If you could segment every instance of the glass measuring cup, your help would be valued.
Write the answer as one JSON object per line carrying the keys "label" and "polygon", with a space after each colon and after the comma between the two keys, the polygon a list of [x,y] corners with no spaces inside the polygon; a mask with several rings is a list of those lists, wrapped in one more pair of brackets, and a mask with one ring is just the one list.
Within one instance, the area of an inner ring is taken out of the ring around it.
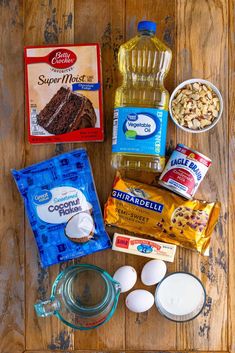
{"label": "glass measuring cup", "polygon": [[41,301],[35,304],[35,310],[38,316],[43,317],[54,315],[58,317],[65,324],[75,329],[86,330],[98,327],[108,321],[114,313],[117,305],[120,292],[120,284],[116,281],[105,271],[97,266],[86,264],[78,264],[69,267],[60,273],[57,277],[52,287],[51,295],[49,299],[45,301]]}

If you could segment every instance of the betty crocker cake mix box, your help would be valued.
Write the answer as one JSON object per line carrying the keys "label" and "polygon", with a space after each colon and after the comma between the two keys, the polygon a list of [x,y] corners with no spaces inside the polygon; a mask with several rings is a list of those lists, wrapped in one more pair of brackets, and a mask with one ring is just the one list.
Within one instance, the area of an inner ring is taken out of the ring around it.
{"label": "betty crocker cake mix box", "polygon": [[26,94],[27,99],[28,127],[29,143],[72,142],[97,141],[103,141],[103,129],[102,93],[101,80],[101,70],[100,51],[99,44],[67,45],[55,46],[25,47],[25,54]]}

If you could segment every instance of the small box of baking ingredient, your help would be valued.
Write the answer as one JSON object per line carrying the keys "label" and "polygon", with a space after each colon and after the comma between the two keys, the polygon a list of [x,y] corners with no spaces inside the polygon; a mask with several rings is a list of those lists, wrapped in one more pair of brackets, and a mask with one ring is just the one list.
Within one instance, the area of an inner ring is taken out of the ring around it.
{"label": "small box of baking ingredient", "polygon": [[146,257],[171,262],[173,263],[176,250],[176,245],[160,242],[142,238],[121,234],[115,233],[113,239],[112,251],[113,250],[122,252]]}
{"label": "small box of baking ingredient", "polygon": [[25,47],[25,53],[26,100],[28,119],[28,134],[30,143],[49,143],[70,142],[103,141],[104,136],[103,128],[102,93],[100,48],[98,44],[65,45],[55,46]]}
{"label": "small box of baking ingredient", "polygon": [[21,170],[13,170],[12,173],[18,188],[23,198],[27,213],[38,247],[42,266],[44,267],[76,258],[82,257],[92,253],[106,249],[111,247],[111,243],[105,229],[101,211],[95,187],[89,160],[86,150],[82,149],[78,149],[68,153],[63,154],[30,166]]}

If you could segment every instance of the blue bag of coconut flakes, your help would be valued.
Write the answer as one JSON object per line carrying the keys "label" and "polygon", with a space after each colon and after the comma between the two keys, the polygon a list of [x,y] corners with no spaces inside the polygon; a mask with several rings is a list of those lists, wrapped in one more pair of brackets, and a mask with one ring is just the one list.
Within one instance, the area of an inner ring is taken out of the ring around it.
{"label": "blue bag of coconut flakes", "polygon": [[88,155],[85,149],[79,149],[74,151],[60,155],[18,171],[13,169],[12,173],[20,192],[23,197],[28,216],[38,247],[42,266],[45,267],[58,263],[83,256],[112,247],[111,246],[110,240],[105,230],[101,211],[95,187]]}

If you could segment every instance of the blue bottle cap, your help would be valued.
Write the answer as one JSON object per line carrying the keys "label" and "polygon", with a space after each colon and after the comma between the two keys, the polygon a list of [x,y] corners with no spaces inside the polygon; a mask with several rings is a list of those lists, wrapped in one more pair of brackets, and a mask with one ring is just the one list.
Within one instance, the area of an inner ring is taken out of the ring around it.
{"label": "blue bottle cap", "polygon": [[137,26],[138,31],[145,31],[143,30],[154,32],[154,33],[156,32],[157,24],[155,22],[149,21],[142,21],[138,23],[138,28]]}

